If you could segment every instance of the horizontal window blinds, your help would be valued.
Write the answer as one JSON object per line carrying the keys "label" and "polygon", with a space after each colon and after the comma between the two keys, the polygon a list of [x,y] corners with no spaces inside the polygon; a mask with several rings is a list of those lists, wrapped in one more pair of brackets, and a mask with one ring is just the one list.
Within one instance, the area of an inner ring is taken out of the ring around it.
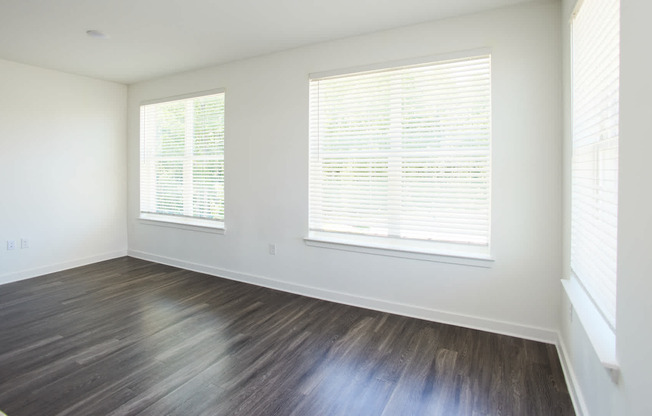
{"label": "horizontal window blinds", "polygon": [[141,106],[141,119],[140,178],[141,192],[140,209],[141,213],[162,215],[172,218],[197,218],[222,222],[224,218],[224,92],[192,98],[176,100]]}
{"label": "horizontal window blinds", "polygon": [[402,239],[428,240],[488,246],[489,240],[490,172],[490,56],[468,58],[406,67],[310,80],[310,231],[346,233]]}
{"label": "horizontal window blinds", "polygon": [[612,327],[615,327],[616,299],[618,171],[619,113],[619,0],[584,0],[572,21],[573,128],[572,179],[571,268]]}

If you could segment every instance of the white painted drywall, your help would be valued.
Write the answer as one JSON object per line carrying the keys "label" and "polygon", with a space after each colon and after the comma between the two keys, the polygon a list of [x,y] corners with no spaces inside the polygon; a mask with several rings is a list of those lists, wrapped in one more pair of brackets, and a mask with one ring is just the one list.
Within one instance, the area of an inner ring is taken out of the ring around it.
{"label": "white painted drywall", "polygon": [[[129,89],[128,130],[129,198],[128,221],[130,254],[318,296],[530,337],[553,340],[559,319],[561,260],[561,81],[559,5],[556,1],[523,5],[310,46],[131,85]],[[492,49],[493,128],[492,252],[496,262],[490,269],[349,252],[304,245],[308,224],[308,73],[476,49]],[[226,234],[219,235],[151,225],[138,222],[139,102],[214,88],[226,88]],[[276,243],[276,256],[268,255],[269,243]]]}
{"label": "white painted drywall", "polygon": [[[111,257],[126,252],[126,86],[0,60],[0,284]],[[6,240],[17,240],[17,250],[6,251]],[[20,238],[28,239],[29,249],[20,249]]]}
{"label": "white painted drywall", "polygon": [[[577,319],[570,323],[568,311],[570,304],[566,296],[562,294],[561,335],[565,358],[574,376],[575,388],[583,400],[585,411],[592,416],[611,415],[652,415],[652,404],[650,397],[650,376],[652,372],[652,357],[650,353],[652,342],[652,303],[648,300],[652,289],[652,189],[649,185],[649,157],[652,153],[652,103],[648,97],[652,96],[652,56],[645,45],[652,36],[652,27],[649,23],[649,17],[652,13],[652,2],[645,0],[622,0],[621,5],[621,41],[619,185],[618,289],[617,298],[616,346],[621,372],[619,380],[615,384],[600,364],[584,330]],[[564,274],[568,275],[570,211],[569,198],[570,129],[569,92],[570,78],[568,21],[576,0],[564,0],[562,13],[564,56],[564,150],[564,170],[566,179],[564,189]]]}

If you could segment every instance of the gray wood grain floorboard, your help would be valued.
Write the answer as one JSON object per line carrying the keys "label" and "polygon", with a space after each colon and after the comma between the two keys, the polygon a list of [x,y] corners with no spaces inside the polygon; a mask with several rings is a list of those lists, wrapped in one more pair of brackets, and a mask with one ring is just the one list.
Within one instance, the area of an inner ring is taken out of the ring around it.
{"label": "gray wood grain floorboard", "polygon": [[10,416],[141,415],[298,415],[574,415],[555,347],[551,345],[332,303],[223,279],[137,259],[125,257],[0,286],[0,409]]}

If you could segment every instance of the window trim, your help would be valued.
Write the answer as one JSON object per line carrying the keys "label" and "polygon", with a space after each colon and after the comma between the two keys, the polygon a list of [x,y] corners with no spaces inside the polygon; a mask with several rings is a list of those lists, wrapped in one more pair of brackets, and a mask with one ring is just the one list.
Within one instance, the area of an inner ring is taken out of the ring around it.
{"label": "window trim", "polygon": [[616,348],[616,335],[613,329],[609,325],[574,273],[571,273],[570,278],[560,280],[571,305],[570,318],[572,322],[574,310],[591,343],[602,366],[609,371],[612,379],[617,380],[618,374],[620,367],[617,357]]}
{"label": "window trim", "polygon": [[[378,237],[361,234],[352,234],[312,230],[308,227],[308,232],[304,240],[305,244],[309,246],[413,259],[485,267],[492,267],[495,261],[492,248],[492,222],[493,154],[493,113],[492,108],[493,74],[490,68],[490,98],[488,167],[489,171],[489,182],[488,186],[489,194],[488,208],[487,245],[476,245],[441,241],[417,240],[418,244],[413,244],[406,246],[400,246],[396,244],[386,244],[380,240],[387,240],[406,241],[406,240]],[[468,50],[389,61],[309,73],[307,81],[328,79],[358,73],[388,70],[396,68],[413,66],[452,60],[471,58],[488,55],[493,68],[492,48],[478,48]]]}
{"label": "window trim", "polygon": [[394,68],[407,66],[420,65],[442,61],[470,58],[477,56],[493,54],[491,48],[478,48],[474,49],[461,51],[441,54],[421,56],[413,58],[380,62],[369,64],[316,72],[308,74],[308,79],[323,79],[334,78],[345,75],[363,72],[389,70]]}
{"label": "window trim", "polygon": [[[392,244],[392,239],[361,235],[347,235],[343,233],[336,233],[312,231],[303,239],[306,245],[316,247],[368,254],[435,262],[456,264],[488,268],[493,266],[494,260],[486,246],[465,246],[460,244],[457,250],[451,248],[451,244],[436,244],[437,242],[414,240],[409,240],[413,243],[409,245]],[[399,241],[406,240],[393,239]]]}
{"label": "window trim", "polygon": [[184,229],[185,230],[219,234],[225,234],[226,229],[223,222],[207,220],[203,220],[185,217],[180,217],[175,221],[171,221],[170,216],[166,216],[154,214],[140,214],[138,218],[140,223],[148,225],[154,225],[172,228]]}
{"label": "window trim", "polygon": [[[225,219],[221,221],[200,218],[149,213],[143,213],[141,210],[141,199],[142,195],[141,180],[140,151],[140,142],[142,138],[140,134],[140,129],[142,125],[141,112],[141,108],[144,106],[174,101],[189,99],[218,94],[224,94],[225,103],[224,108],[224,119],[226,119],[226,88],[215,88],[213,89],[196,91],[188,93],[145,100],[138,102],[139,128],[139,151],[138,188],[137,220],[142,224],[158,226],[210,233],[219,234],[225,234]],[[224,175],[226,178],[226,142],[221,156],[224,166]],[[223,204],[226,218],[226,198],[224,198]],[[226,187],[224,191],[226,194]]]}
{"label": "window trim", "polygon": [[226,94],[227,91],[226,88],[216,88],[212,89],[192,92],[178,95],[162,97],[140,101],[138,104],[139,108],[143,106],[168,102],[186,99],[197,98],[204,96],[218,94],[222,93]]}

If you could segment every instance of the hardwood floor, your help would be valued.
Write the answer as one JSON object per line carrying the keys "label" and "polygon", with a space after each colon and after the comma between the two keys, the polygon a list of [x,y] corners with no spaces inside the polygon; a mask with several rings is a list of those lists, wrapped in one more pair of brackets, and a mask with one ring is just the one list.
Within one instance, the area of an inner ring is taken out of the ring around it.
{"label": "hardwood floor", "polygon": [[572,415],[573,411],[555,348],[551,345],[331,303],[236,282],[126,257],[0,286],[0,409],[9,416],[56,415],[507,415]]}

